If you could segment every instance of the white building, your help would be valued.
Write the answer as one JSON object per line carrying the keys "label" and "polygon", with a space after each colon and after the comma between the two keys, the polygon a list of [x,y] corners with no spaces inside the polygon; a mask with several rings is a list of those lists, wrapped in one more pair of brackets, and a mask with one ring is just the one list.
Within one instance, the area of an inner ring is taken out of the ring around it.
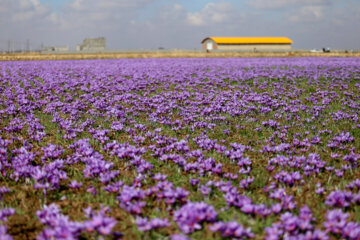
{"label": "white building", "polygon": [[100,52],[105,50],[106,48],[106,39],[102,37],[100,38],[88,38],[84,39],[82,44],[77,45],[76,51],[93,51]]}

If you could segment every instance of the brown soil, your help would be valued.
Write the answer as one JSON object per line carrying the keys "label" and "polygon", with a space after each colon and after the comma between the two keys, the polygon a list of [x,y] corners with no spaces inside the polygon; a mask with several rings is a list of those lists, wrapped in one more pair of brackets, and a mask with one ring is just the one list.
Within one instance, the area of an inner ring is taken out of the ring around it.
{"label": "brown soil", "polygon": [[275,53],[252,53],[230,52],[212,52],[208,53],[204,52],[180,52],[153,52],[131,53],[95,53],[63,54],[52,54],[30,53],[22,53],[4,54],[0,54],[0,61],[7,61],[30,60],[71,60],[94,59],[110,59],[133,58],[213,58],[230,57],[228,58],[237,57],[305,57],[360,57],[360,52],[355,53],[335,52],[325,53],[297,52]]}

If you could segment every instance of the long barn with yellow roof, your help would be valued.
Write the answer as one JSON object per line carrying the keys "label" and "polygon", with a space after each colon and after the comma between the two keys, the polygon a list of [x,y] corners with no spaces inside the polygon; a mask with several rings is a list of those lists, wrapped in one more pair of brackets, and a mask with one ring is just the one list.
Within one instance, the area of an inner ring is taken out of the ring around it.
{"label": "long barn with yellow roof", "polygon": [[203,45],[203,49],[210,51],[213,50],[237,51],[254,52],[277,52],[281,51],[282,52],[291,51],[293,41],[286,37],[207,37],[201,42]]}

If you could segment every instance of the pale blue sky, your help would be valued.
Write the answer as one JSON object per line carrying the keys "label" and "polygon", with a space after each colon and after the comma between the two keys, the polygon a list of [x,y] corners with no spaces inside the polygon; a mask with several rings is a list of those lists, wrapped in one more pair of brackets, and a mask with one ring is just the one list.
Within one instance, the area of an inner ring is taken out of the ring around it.
{"label": "pale blue sky", "polygon": [[[205,0],[200,0],[196,1],[188,0],[181,0],[179,1],[174,1],[172,2],[177,2],[182,5],[188,10],[192,12],[201,10],[204,6],[205,4],[210,2],[214,2],[215,1]],[[41,0],[39,1],[45,4],[49,4],[55,11],[59,11],[65,4],[71,2],[71,0]],[[159,3],[163,4],[167,4],[171,1],[167,0],[163,0],[161,1],[156,1]],[[234,3],[240,3],[241,5],[241,1],[231,1]],[[102,0],[98,0],[100,1]]]}
{"label": "pale blue sky", "polygon": [[360,33],[359,29],[360,19],[360,0],[355,0],[0,0],[0,50],[6,48],[10,39],[19,46],[29,39],[34,48],[42,43],[47,46],[60,45],[67,45],[74,49],[83,38],[104,36],[107,40],[107,47],[112,49],[156,48],[160,47],[171,48],[201,48],[201,39],[210,36],[286,36],[294,40],[294,49],[307,49],[329,47],[336,49],[360,49]]}
{"label": "pale blue sky", "polygon": [[41,0],[39,1],[45,4],[49,4],[52,8],[53,9],[56,11],[58,11],[61,7],[65,5],[66,2],[70,2],[66,0]]}

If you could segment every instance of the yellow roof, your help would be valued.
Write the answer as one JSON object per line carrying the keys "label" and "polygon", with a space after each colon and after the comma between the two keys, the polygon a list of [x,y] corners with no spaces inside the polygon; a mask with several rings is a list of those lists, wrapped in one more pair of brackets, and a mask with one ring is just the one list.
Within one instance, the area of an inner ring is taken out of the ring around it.
{"label": "yellow roof", "polygon": [[276,44],[276,43],[283,44],[290,44],[294,42],[290,39],[286,37],[209,37],[204,39],[201,43],[204,43],[206,40],[211,39],[218,44],[273,44],[271,43]]}

